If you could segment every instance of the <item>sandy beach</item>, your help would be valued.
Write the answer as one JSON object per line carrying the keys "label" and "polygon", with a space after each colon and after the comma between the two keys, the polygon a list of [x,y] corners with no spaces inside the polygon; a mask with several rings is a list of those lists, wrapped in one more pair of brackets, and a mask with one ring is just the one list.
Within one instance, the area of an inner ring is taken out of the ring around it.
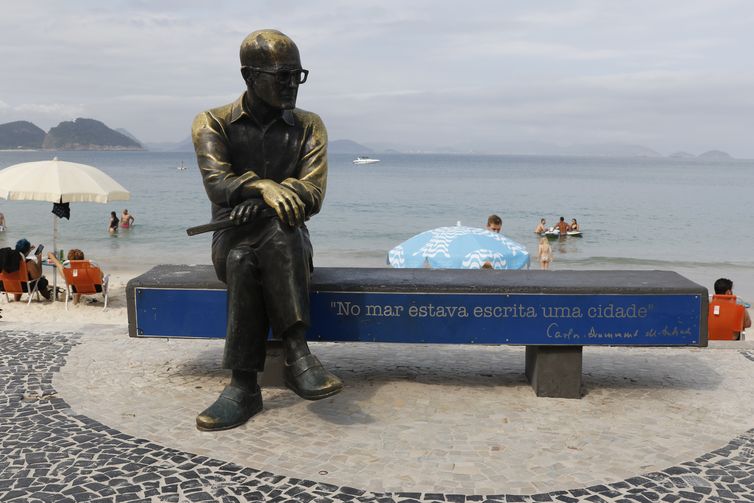
{"label": "sandy beach", "polygon": [[[91,323],[98,324],[114,325],[127,324],[127,313],[125,291],[126,285],[130,279],[139,275],[152,267],[145,265],[143,269],[137,270],[110,272],[110,285],[108,305],[103,311],[104,299],[102,295],[92,296],[83,296],[80,303],[75,306],[71,300],[66,311],[65,294],[60,295],[58,301],[47,301],[40,297],[34,296],[31,303],[27,303],[28,296],[24,295],[21,300],[8,302],[4,294],[0,302],[2,321],[29,323],[30,328],[33,323],[42,323],[46,325],[55,325],[73,327]],[[58,288],[64,288],[65,284],[62,278],[58,277],[57,282]],[[48,270],[45,274],[52,285],[52,278]]]}

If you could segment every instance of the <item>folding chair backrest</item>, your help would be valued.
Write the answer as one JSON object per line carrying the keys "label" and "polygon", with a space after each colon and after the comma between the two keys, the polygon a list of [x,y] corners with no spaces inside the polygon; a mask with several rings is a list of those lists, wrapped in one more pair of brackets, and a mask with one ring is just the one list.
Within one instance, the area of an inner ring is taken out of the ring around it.
{"label": "folding chair backrest", "polygon": [[736,295],[714,295],[709,304],[708,323],[708,340],[735,340],[737,336],[743,329],[745,306],[736,303]]}
{"label": "folding chair backrest", "polygon": [[28,271],[25,259],[24,257],[20,261],[18,270],[12,273],[6,272],[0,272],[0,290],[9,294],[19,294],[28,293],[29,289],[29,280]]}
{"label": "folding chair backrest", "polygon": [[77,269],[89,268],[98,266],[93,261],[84,259],[86,260],[68,260],[65,264],[72,268]]}
{"label": "folding chair backrest", "polygon": [[80,261],[69,261],[69,267],[64,267],[64,274],[66,282],[71,288],[72,293],[87,294],[102,293],[102,273],[100,268],[94,265],[89,260],[82,260]]}

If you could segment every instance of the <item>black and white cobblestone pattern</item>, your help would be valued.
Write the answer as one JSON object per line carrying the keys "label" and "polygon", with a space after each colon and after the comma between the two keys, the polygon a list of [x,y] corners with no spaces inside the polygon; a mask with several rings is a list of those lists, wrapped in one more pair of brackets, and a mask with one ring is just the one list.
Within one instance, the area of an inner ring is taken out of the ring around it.
{"label": "black and white cobblestone pattern", "polygon": [[[374,493],[358,489],[281,476],[266,471],[180,451],[122,433],[85,416],[76,415],[52,387],[52,377],[65,363],[66,356],[79,337],[72,333],[34,333],[26,331],[3,331],[0,337],[0,502],[202,502],[285,501],[308,502],[406,502],[419,501],[478,502],[490,501],[505,502],[754,502],[754,429],[737,437],[721,448],[678,466],[609,484],[530,495],[471,495],[428,493]],[[741,351],[741,356],[754,361],[751,352]]]}

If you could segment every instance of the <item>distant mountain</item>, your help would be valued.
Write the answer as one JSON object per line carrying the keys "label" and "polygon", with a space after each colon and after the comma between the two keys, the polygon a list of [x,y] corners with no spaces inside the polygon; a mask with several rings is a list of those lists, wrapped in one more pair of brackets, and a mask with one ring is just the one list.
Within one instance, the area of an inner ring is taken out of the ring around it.
{"label": "distant mountain", "polygon": [[67,150],[143,150],[142,144],[123,134],[108,127],[103,123],[94,119],[78,118],[73,121],[62,122],[57,126],[50,129],[42,145],[44,149]]}
{"label": "distant mountain", "polygon": [[117,128],[114,130],[124,135],[141,144],[143,143],[134,135],[127,130],[123,128]]}
{"label": "distant mountain", "polygon": [[576,145],[568,147],[564,147],[560,149],[560,155],[566,155],[600,156],[611,157],[661,157],[661,154],[649,148],[640,145],[622,144],[595,144],[591,145]]}
{"label": "distant mountain", "polygon": [[698,158],[702,159],[711,160],[730,160],[734,158],[727,153],[719,150],[710,150],[699,155]]}
{"label": "distant mountain", "polygon": [[694,155],[684,151],[679,151],[673,153],[668,156],[671,158],[680,158],[685,159],[692,158],[696,157]]}
{"label": "distant mountain", "polygon": [[661,154],[650,148],[639,145],[611,143],[607,144],[593,144],[559,145],[551,143],[535,141],[526,141],[516,142],[502,141],[492,146],[480,148],[472,144],[461,143],[441,146],[417,146],[370,143],[377,152],[388,152],[391,147],[406,153],[425,153],[483,155],[525,155],[605,157],[661,157]]}
{"label": "distant mountain", "polygon": [[0,124],[0,149],[15,149],[19,148],[26,149],[41,149],[46,134],[45,131],[28,121],[16,121],[3,124]]}
{"label": "distant mountain", "polygon": [[337,140],[329,141],[328,146],[328,153],[351,154],[370,154],[375,152],[370,148],[351,140],[343,139]]}

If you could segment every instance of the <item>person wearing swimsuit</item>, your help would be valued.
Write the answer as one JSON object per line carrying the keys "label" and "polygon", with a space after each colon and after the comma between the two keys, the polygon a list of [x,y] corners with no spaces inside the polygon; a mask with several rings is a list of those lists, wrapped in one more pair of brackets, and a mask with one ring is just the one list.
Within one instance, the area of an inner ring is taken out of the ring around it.
{"label": "person wearing swimsuit", "polygon": [[124,208],[120,221],[120,226],[123,228],[128,228],[132,227],[133,223],[135,219],[134,219],[133,215],[129,214],[128,210]]}
{"label": "person wearing swimsuit", "polygon": [[116,211],[111,211],[111,214],[109,223],[108,232],[111,234],[117,233],[119,221],[115,212]]}
{"label": "person wearing swimsuit", "polygon": [[539,242],[538,253],[539,258],[542,271],[543,270],[548,270],[550,263],[552,260],[552,249],[547,238],[545,237],[541,237]]}

